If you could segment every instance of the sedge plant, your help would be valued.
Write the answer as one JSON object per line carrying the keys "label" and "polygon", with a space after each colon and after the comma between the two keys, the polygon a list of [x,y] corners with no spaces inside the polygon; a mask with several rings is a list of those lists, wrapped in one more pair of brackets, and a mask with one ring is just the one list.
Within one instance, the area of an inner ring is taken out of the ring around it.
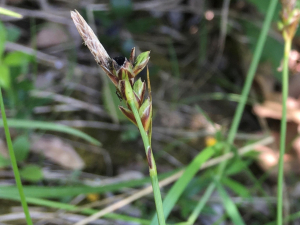
{"label": "sedge plant", "polygon": [[296,32],[299,23],[300,17],[300,4],[299,0],[281,0],[282,6],[281,15],[281,20],[278,24],[279,29],[281,30],[284,41],[283,69],[282,72],[282,114],[280,134],[280,152],[278,166],[278,173],[277,196],[277,224],[280,225],[283,223],[283,185],[284,163],[283,156],[284,158],[286,140],[287,122],[287,109],[288,87],[288,69],[289,56],[291,49],[292,41]]}
{"label": "sedge plant", "polygon": [[165,225],[165,220],[163,210],[161,195],[158,182],[156,165],[151,146],[152,124],[152,102],[149,75],[148,69],[147,68],[148,82],[148,98],[144,100],[146,89],[146,83],[140,80],[142,79],[135,80],[136,75],[143,70],[148,63],[150,51],[139,54],[135,60],[135,48],[132,49],[129,59],[122,57],[109,58],[110,57],[90,27],[81,15],[76,11],[72,11],[71,16],[78,31],[84,41],[85,45],[89,48],[97,63],[104,71],[113,83],[116,88],[118,96],[126,102],[127,108],[120,106],[118,107],[126,117],[138,127],[143,141],[149,168],[149,172],[153,189],[154,197],[159,225]]}

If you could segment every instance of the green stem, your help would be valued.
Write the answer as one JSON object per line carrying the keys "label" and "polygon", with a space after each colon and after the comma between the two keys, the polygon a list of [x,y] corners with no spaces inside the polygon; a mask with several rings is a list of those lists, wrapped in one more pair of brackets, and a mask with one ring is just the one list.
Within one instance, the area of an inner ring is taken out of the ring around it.
{"label": "green stem", "polygon": [[130,106],[135,118],[144,144],[146,156],[148,157],[149,155],[149,151],[151,151],[150,154],[151,159],[148,159],[148,162],[151,161],[151,167],[149,164],[149,172],[151,180],[154,196],[159,225],[165,225],[165,221],[163,209],[162,200],[158,181],[157,174],[156,164],[154,158],[150,143],[147,135],[142,124],[138,111],[135,105],[134,101],[127,101]]}
{"label": "green stem", "polygon": [[[261,33],[260,34],[258,42],[255,49],[253,59],[250,65],[246,78],[245,84],[242,91],[240,101],[235,112],[235,114],[233,120],[228,136],[227,141],[229,145],[232,145],[236,134],[238,129],[239,124],[243,113],[252,84],[256,71],[259,62],[261,57],[262,52],[264,48],[264,45],[268,35],[268,31],[275,11],[277,3],[277,0],[270,0],[269,8],[268,9],[268,13],[264,22]],[[219,175],[221,176],[222,175],[227,164],[227,160],[222,162],[219,168]],[[227,148],[225,153],[226,153],[230,151],[230,147],[229,147]]]}
{"label": "green stem", "polygon": [[289,55],[291,48],[291,39],[285,39],[284,59],[282,77],[282,117],[281,121],[280,140],[280,154],[279,159],[278,174],[278,178],[277,205],[277,223],[278,225],[282,225],[283,207],[283,187],[284,161],[283,159],[285,151],[286,136],[287,124],[287,109],[288,87],[288,67]]}
{"label": "green stem", "polygon": [[[270,0],[270,1],[266,17],[260,34],[259,39],[254,52],[253,58],[248,71],[246,78],[245,84],[242,91],[241,98],[236,110],[230,130],[228,136],[227,141],[229,146],[225,148],[224,155],[230,151],[230,145],[232,145],[240,122],[245,105],[246,105],[248,96],[252,83],[263,49],[268,33],[269,28],[275,11],[278,0]],[[206,190],[204,194],[205,198],[202,197],[188,221],[193,225],[197,217],[193,215],[198,215],[201,213],[203,206],[208,201],[209,197],[213,192],[215,188],[215,185],[211,184]],[[220,180],[226,168],[227,161],[223,161],[219,166],[217,175],[216,180]]]}
{"label": "green stem", "polygon": [[32,225],[33,224],[31,219],[26,200],[22,185],[22,184],[18,168],[15,156],[11,139],[9,129],[7,122],[4,104],[3,101],[2,92],[0,87],[0,104],[2,117],[5,133],[7,144],[11,161],[15,179],[18,189],[21,201],[22,206],[25,214],[26,220],[28,225]]}

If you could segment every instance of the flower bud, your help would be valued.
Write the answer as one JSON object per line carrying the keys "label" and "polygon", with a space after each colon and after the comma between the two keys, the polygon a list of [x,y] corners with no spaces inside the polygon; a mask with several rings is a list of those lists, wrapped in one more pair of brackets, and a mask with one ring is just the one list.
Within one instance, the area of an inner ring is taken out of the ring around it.
{"label": "flower bud", "polygon": [[150,58],[149,56],[150,52],[151,51],[147,51],[145,52],[144,52],[140,54],[139,55],[136,60],[133,68],[133,72],[135,76],[146,66]]}

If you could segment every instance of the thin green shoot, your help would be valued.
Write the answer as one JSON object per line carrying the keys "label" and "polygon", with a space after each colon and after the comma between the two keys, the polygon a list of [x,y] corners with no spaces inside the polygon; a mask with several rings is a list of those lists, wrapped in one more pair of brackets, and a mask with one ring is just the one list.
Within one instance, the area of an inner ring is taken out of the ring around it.
{"label": "thin green shoot", "polygon": [[27,224],[29,225],[33,225],[28,208],[28,207],[23,189],[22,182],[20,176],[16,159],[14,152],[11,138],[7,121],[6,117],[5,108],[2,95],[2,91],[0,87],[0,104],[2,117],[3,123],[6,139],[7,144],[11,161],[15,179],[18,189],[22,206],[25,214]]}
{"label": "thin green shoot", "polygon": [[152,164],[152,168],[150,167],[149,166],[149,171],[152,185],[153,189],[154,198],[157,212],[159,225],[165,225],[165,221],[164,212],[163,208],[161,195],[157,176],[157,171],[155,161],[154,159],[152,149],[151,151],[151,155],[149,156],[148,152],[151,147],[148,136],[145,131],[143,126],[138,112],[134,102],[130,100],[129,104],[131,108],[137,123],[139,130],[141,134],[145,149],[146,155],[147,157],[151,157]]}
{"label": "thin green shoot", "polygon": [[[208,159],[212,157],[215,152],[223,146],[223,145],[224,144],[220,143],[213,146],[208,147],[199,153],[194,159],[187,167],[182,175],[172,187],[171,189],[165,197],[163,203],[164,213],[166,219],[168,217],[172,209],[183,192],[189,183],[199,170],[199,169],[203,163],[205,163]],[[157,217],[155,214],[155,216],[152,220],[151,225],[153,225],[157,223]]]}
{"label": "thin green shoot", "polygon": [[[7,124],[8,122],[9,127],[21,128],[30,129],[49,130],[52,131],[61,132],[76,136],[81,138],[91,143],[96,145],[101,146],[101,143],[97,140],[86,134],[78,130],[61,124],[57,124],[53,122],[34,121],[30,120],[12,119],[7,119]],[[4,127],[4,123],[0,121],[0,127]]]}

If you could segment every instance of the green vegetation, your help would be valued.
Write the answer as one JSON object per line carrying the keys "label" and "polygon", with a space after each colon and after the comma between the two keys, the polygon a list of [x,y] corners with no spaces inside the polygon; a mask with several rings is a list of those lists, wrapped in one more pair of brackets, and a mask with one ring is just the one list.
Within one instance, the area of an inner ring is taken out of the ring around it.
{"label": "green vegetation", "polygon": [[[0,223],[19,224],[21,220],[29,225],[44,220],[50,224],[54,218],[62,224],[84,225],[96,220],[100,223],[115,223],[121,221],[131,224],[164,225],[221,224],[248,225],[295,224],[300,217],[299,187],[299,101],[300,93],[296,84],[300,71],[300,53],[296,50],[299,44],[300,33],[297,29],[300,18],[299,0],[198,1],[200,5],[193,5],[188,0],[181,3],[160,1],[123,1],[111,0],[107,3],[90,5],[83,9],[75,4],[51,2],[65,11],[76,10],[71,12],[71,18],[55,12],[50,17],[46,6],[32,4],[25,0],[10,8],[0,8],[0,14],[5,15],[0,24],[0,102],[2,119],[0,125],[4,132],[0,133],[0,206],[5,201],[5,207],[0,207]],[[25,218],[14,218],[10,208],[22,205]],[[74,23],[86,46],[75,32]]]}

